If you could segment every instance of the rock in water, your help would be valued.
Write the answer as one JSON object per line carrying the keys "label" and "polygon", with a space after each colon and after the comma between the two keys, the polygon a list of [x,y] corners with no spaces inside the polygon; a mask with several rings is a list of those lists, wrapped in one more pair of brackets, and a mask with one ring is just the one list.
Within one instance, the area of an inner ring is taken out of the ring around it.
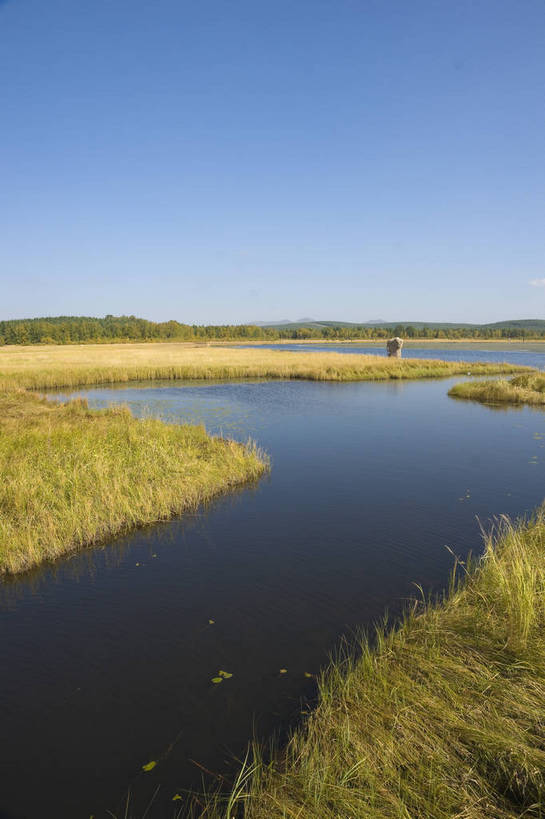
{"label": "rock in water", "polygon": [[394,357],[401,358],[401,351],[404,343],[402,339],[398,337],[393,338],[388,340],[386,346],[387,352],[389,357]]}

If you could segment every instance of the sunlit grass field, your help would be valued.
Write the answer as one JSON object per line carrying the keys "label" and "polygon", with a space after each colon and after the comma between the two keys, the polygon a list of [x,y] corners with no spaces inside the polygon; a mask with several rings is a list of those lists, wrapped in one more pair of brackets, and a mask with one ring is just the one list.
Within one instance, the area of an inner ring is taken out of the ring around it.
{"label": "sunlit grass field", "polygon": [[545,514],[541,509],[530,523],[513,526],[504,521],[496,541],[489,536],[483,560],[473,568],[459,567],[466,576],[460,584],[454,581],[444,601],[413,608],[398,630],[381,630],[373,645],[363,640],[360,656],[339,657],[319,681],[319,705],[285,748],[266,764],[256,749],[243,768],[230,796],[196,800],[194,816],[212,818],[244,817],[248,819],[508,819],[545,816]]}
{"label": "sunlit grass field", "polygon": [[162,520],[192,509],[218,493],[260,476],[267,467],[266,459],[255,448],[208,436],[203,427],[169,425],[154,419],[136,420],[125,407],[91,412],[81,400],[60,406],[21,389],[0,394],[0,573],[17,572],[135,526]]}
{"label": "sunlit grass field", "polygon": [[153,344],[129,344],[60,346],[7,346],[0,348],[0,390],[16,386],[39,389],[156,379],[192,379],[277,378],[341,381],[401,379],[444,377],[461,374],[484,375],[519,373],[530,369],[506,364],[482,364],[411,359],[390,359],[381,356],[337,353],[291,352],[279,350],[253,349],[175,343]]}
{"label": "sunlit grass field", "polygon": [[533,372],[516,376],[508,380],[504,379],[458,383],[450,389],[449,395],[458,398],[463,398],[492,404],[497,403],[537,405],[545,405],[545,374],[537,372]]}

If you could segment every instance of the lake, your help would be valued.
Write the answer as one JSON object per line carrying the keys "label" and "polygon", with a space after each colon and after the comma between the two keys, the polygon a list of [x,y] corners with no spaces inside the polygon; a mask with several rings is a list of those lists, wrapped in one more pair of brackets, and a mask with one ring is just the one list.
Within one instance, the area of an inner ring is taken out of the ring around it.
{"label": "lake", "polygon": [[[94,408],[124,402],[138,415],[152,414],[173,422],[203,422],[212,433],[257,441],[272,457],[271,473],[258,483],[216,500],[196,514],[143,529],[11,580],[0,586],[2,659],[0,686],[2,717],[0,818],[105,818],[107,808],[122,817],[128,787],[137,817],[161,783],[151,816],[172,817],[174,795],[200,786],[205,769],[226,776],[252,736],[266,737],[298,722],[315,692],[315,675],[341,640],[381,619],[387,609],[395,617],[410,596],[443,588],[454,560],[450,550],[463,557],[481,549],[480,525],[488,526],[494,515],[522,515],[542,502],[545,479],[545,414],[532,409],[500,410],[447,398],[453,379],[420,382],[334,383],[288,381],[158,383],[79,390]],[[210,681],[221,669],[234,675],[217,686]],[[140,768],[151,759],[159,762],[150,774]]]}

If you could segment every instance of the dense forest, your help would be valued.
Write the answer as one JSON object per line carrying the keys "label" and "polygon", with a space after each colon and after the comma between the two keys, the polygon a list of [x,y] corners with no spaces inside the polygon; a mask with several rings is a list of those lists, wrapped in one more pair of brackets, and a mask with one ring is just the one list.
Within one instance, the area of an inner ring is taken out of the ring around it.
{"label": "dense forest", "polygon": [[414,338],[445,339],[471,338],[482,339],[520,339],[545,338],[545,322],[533,321],[506,322],[492,325],[401,325],[363,325],[328,322],[323,324],[314,323],[309,326],[293,325],[260,326],[252,325],[188,325],[173,320],[159,323],[131,316],[116,316],[108,315],[104,318],[67,316],[0,321],[0,345],[102,343],[132,341],[157,341],[174,340],[199,342],[217,340],[261,340],[266,341],[308,339],[339,340],[362,339],[383,339],[396,335],[408,339]]}

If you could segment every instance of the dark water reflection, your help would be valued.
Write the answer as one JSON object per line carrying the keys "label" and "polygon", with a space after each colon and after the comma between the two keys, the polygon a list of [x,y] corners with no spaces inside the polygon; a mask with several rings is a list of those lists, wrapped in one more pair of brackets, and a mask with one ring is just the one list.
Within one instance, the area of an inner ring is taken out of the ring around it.
{"label": "dark water reflection", "polygon": [[[214,502],[195,515],[142,530],[10,582],[2,586],[2,717],[0,817],[106,817],[105,808],[119,812],[129,783],[135,795],[135,816],[160,782],[155,816],[172,816],[172,795],[201,784],[201,766],[224,773],[231,754],[241,754],[254,730],[263,737],[299,717],[301,697],[313,696],[314,684],[304,673],[316,673],[341,637],[380,618],[386,608],[394,613],[414,591],[413,581],[435,590],[444,584],[453,560],[444,545],[461,555],[480,548],[479,522],[500,514],[520,515],[542,502],[544,481],[545,415],[537,411],[500,412],[447,398],[450,381],[341,384],[278,382],[146,385],[81,391],[94,407],[123,401],[138,414],[152,413],[169,419],[198,421],[243,440],[251,436],[273,456],[271,477]],[[209,681],[222,668],[234,676],[216,687]],[[141,766],[153,758],[160,762],[151,774],[140,773]]]}

